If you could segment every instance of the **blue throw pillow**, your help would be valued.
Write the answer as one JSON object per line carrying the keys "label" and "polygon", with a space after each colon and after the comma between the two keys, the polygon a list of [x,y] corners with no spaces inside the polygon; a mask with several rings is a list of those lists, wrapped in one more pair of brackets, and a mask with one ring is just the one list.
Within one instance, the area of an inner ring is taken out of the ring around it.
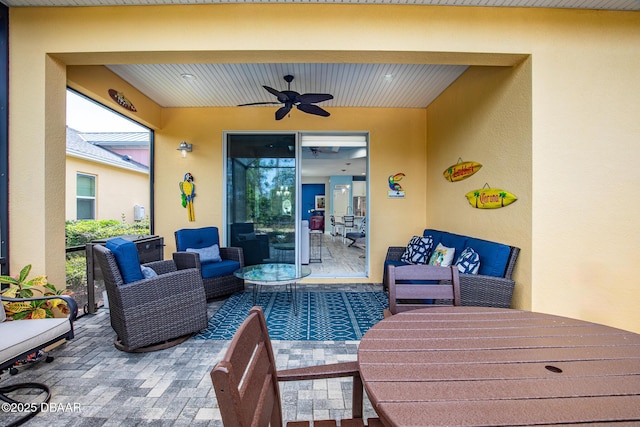
{"label": "blue throw pillow", "polygon": [[457,259],[456,264],[460,273],[467,274],[477,274],[480,266],[480,258],[478,253],[471,247],[466,247]]}
{"label": "blue throw pillow", "polygon": [[158,275],[152,268],[142,265],[141,264],[140,268],[144,278],[147,279],[157,277]]}
{"label": "blue throw pillow", "polygon": [[203,264],[214,262],[220,262],[222,261],[218,244],[213,245],[208,247],[202,248],[196,249],[198,248],[187,248],[185,252],[194,252],[199,254],[200,258],[200,262]]}
{"label": "blue throw pillow", "polygon": [[409,242],[405,251],[401,257],[401,261],[408,264],[426,264],[430,257],[433,246],[433,238],[430,236],[422,237],[418,236],[414,236]]}
{"label": "blue throw pillow", "polygon": [[108,239],[105,246],[113,253],[124,283],[129,283],[144,279],[141,271],[137,248],[133,242],[119,237]]}

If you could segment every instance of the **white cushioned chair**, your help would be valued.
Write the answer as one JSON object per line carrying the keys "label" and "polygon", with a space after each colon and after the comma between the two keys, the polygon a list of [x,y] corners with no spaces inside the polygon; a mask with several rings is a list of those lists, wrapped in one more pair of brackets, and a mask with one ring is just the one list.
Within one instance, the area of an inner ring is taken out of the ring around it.
{"label": "white cushioned chair", "polygon": [[[71,297],[64,295],[55,295],[30,298],[14,298],[0,297],[0,371],[11,370],[17,361],[25,359],[30,355],[39,351],[52,344],[64,339],[68,340],[74,338],[73,322],[77,315],[77,304]],[[45,300],[46,299],[61,299],[66,302],[70,312],[69,317],[63,318],[28,319],[22,320],[7,320],[2,301],[13,302],[25,302]],[[19,383],[0,387],[0,400],[8,403],[19,404],[29,404],[34,402],[19,402],[6,395],[20,389],[30,389],[41,390],[44,394],[44,399],[40,402],[45,403],[49,401],[51,396],[49,389],[44,383]],[[9,425],[19,425],[34,416],[40,411],[41,405],[37,404],[35,411],[29,412]],[[46,361],[50,361],[54,358],[48,357]]]}

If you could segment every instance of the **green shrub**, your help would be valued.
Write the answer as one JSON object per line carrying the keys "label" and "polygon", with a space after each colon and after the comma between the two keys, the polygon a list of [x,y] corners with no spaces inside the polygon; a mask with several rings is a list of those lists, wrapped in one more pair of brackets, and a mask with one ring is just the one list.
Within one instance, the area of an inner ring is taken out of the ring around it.
{"label": "green shrub", "polygon": [[133,224],[129,224],[123,221],[113,220],[78,220],[66,222],[66,246],[69,247],[84,245],[94,240],[103,239],[116,236],[127,235],[150,235],[150,224],[148,218],[147,220],[136,222]]}
{"label": "green shrub", "polygon": [[[67,247],[83,246],[92,241],[118,236],[127,235],[150,235],[150,224],[148,219],[131,224],[125,223],[123,217],[123,221],[113,220],[85,220],[67,221],[65,226],[66,244]],[[76,251],[67,254],[66,261],[66,279],[67,289],[75,292],[76,297],[86,298],[86,283],[87,285],[85,250],[84,250]]]}
{"label": "green shrub", "polygon": [[73,253],[67,255],[66,264],[66,279],[67,289],[71,290],[77,293],[82,293],[87,284],[86,271],[86,262],[85,251]]}

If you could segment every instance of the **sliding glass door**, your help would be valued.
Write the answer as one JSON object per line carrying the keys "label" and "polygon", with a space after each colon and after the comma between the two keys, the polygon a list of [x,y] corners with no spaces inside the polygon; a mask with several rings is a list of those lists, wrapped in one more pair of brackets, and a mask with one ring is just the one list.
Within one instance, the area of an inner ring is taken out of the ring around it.
{"label": "sliding glass door", "polygon": [[367,217],[369,213],[367,199],[368,133],[252,133],[226,133],[226,188],[225,233],[227,246],[242,247],[246,265],[270,263],[308,264],[314,277],[368,277],[368,234]]}
{"label": "sliding glass door", "polygon": [[226,172],[227,176],[226,201],[227,245],[243,248],[245,264],[250,265],[272,262],[295,263],[296,238],[295,234],[296,214],[296,134],[245,133],[241,134],[227,134],[226,143]]}

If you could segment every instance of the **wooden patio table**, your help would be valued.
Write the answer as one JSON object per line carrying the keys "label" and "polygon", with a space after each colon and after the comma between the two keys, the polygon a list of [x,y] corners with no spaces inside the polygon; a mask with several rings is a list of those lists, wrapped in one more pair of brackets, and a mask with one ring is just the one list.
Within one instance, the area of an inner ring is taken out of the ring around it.
{"label": "wooden patio table", "polygon": [[543,425],[578,423],[620,423],[626,425],[640,425],[640,334],[574,319],[539,313],[506,309],[471,307],[433,307],[396,314],[378,323],[363,336],[358,349],[358,363],[366,393],[385,426],[422,426],[435,425],[490,426]]}

